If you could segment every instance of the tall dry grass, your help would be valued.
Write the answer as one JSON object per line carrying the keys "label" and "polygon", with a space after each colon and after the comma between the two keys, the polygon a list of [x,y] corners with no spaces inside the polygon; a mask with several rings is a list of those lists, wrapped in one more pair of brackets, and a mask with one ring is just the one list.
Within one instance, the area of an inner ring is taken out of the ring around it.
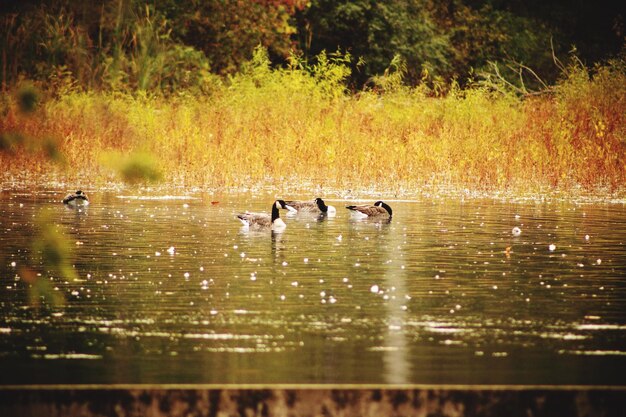
{"label": "tall dry grass", "polygon": [[544,188],[622,190],[626,176],[626,73],[623,59],[590,70],[580,66],[572,67],[552,93],[524,99],[479,88],[455,89],[443,97],[434,97],[430,90],[397,86],[381,92],[346,93],[344,83],[346,67],[330,58],[315,68],[302,69],[297,63],[286,69],[272,70],[264,54],[258,54],[249,68],[206,95],[185,95],[164,98],[116,93],[72,92],[42,100],[41,110],[32,114],[20,114],[13,99],[4,102],[0,132],[21,132],[26,138],[54,138],[65,161],[61,164],[49,162],[44,153],[18,148],[0,153],[4,179],[25,174],[34,181],[57,180],[86,186],[124,179],[119,173],[139,171],[136,181],[142,181],[141,170],[147,170],[168,184],[207,187],[245,187],[250,185],[302,183],[341,188],[364,186],[415,188],[423,184],[444,184],[460,188],[531,191]]}

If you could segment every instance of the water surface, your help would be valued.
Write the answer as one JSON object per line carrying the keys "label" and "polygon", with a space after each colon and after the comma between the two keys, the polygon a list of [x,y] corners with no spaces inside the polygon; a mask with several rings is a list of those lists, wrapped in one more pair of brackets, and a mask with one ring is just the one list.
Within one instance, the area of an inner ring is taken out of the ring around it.
{"label": "water surface", "polygon": [[[502,201],[490,199],[424,198],[414,201],[386,199],[395,211],[391,222],[356,221],[342,207],[355,201],[327,198],[339,211],[335,218],[282,215],[289,227],[281,234],[245,231],[233,216],[241,210],[269,211],[275,196],[240,194],[158,194],[118,192],[89,192],[93,204],[84,210],[71,209],[60,204],[64,190],[34,192],[6,191],[0,194],[0,384],[99,383],[315,383],[428,384],[578,384],[625,385],[626,381],[626,209],[623,204],[581,204],[565,201]],[[32,249],[43,212],[72,246],[71,265],[77,276],[71,280],[41,261],[41,255]],[[23,266],[39,272],[51,290],[64,297],[65,305],[52,307],[44,300],[33,300],[33,278],[24,279]],[[316,196],[290,195],[283,198],[312,198]],[[512,234],[513,227],[520,227],[520,236]]]}

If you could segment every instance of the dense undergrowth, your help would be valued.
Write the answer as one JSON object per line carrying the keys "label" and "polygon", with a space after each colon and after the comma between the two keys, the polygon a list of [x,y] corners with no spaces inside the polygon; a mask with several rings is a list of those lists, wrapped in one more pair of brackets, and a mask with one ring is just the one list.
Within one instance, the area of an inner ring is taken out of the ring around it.
{"label": "dense undergrowth", "polygon": [[363,186],[415,188],[425,184],[446,184],[454,187],[487,190],[510,190],[530,192],[544,188],[621,191],[626,175],[626,61],[619,59],[591,69],[572,63],[558,83],[537,95],[521,96],[478,85],[463,89],[452,86],[446,94],[439,94],[431,87],[403,87],[401,69],[377,79],[375,88],[356,94],[346,91],[345,80],[349,70],[339,58],[333,59],[322,56],[316,66],[306,67],[295,59],[287,69],[272,69],[264,52],[259,50],[245,70],[223,82],[213,81],[205,93],[181,91],[168,97],[137,93],[80,91],[71,80],[57,80],[54,90],[39,84],[38,109],[26,113],[19,85],[2,99],[0,119],[2,182],[22,177],[33,182],[61,181],[86,188],[111,181],[141,182],[162,180],[165,184],[205,187],[245,187],[250,185],[304,183],[339,188]]}

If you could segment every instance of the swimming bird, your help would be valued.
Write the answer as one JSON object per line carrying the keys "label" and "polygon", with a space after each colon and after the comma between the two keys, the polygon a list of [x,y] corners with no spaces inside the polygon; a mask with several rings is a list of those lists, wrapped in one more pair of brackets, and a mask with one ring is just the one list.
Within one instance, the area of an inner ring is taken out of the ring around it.
{"label": "swimming bird", "polygon": [[287,209],[292,213],[307,213],[327,215],[332,217],[332,216],[336,215],[336,208],[330,205],[326,205],[322,198],[317,198],[312,201],[286,201]]}
{"label": "swimming bird", "polygon": [[284,229],[286,225],[279,215],[279,209],[287,209],[287,206],[284,200],[276,200],[272,206],[271,216],[265,213],[254,213],[248,212],[237,214],[237,218],[241,221],[244,226],[257,229],[266,229],[275,231]]}
{"label": "swimming bird", "polygon": [[378,201],[371,205],[356,205],[346,206],[346,208],[350,210],[352,215],[359,218],[367,218],[377,217],[385,218],[383,217],[391,218],[392,214],[392,210],[391,207],[382,201]]}
{"label": "swimming bird", "polygon": [[63,204],[66,204],[74,206],[81,205],[87,205],[89,204],[89,200],[87,196],[83,191],[79,190],[72,194],[69,194],[62,200]]}

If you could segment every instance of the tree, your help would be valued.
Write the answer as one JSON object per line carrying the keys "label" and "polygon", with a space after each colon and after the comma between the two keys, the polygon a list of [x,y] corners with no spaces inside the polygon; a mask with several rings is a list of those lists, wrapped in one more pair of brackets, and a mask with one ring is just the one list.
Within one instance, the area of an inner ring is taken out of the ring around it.
{"label": "tree", "polygon": [[238,70],[245,61],[251,59],[254,49],[259,45],[266,48],[272,57],[283,61],[296,46],[291,38],[297,29],[292,25],[291,18],[296,11],[304,6],[304,0],[256,0],[252,1],[238,0],[209,1],[201,0],[168,0],[159,6],[171,22],[174,29],[174,35],[184,43],[204,52],[209,59],[213,71],[221,74],[232,73]]}
{"label": "tree", "polygon": [[328,51],[345,50],[355,57],[363,60],[363,66],[353,69],[356,85],[362,85],[372,76],[381,73],[388,67],[395,55],[400,54],[407,64],[407,74],[410,79],[417,80],[425,67],[434,74],[446,74],[450,67],[450,61],[453,56],[449,36],[439,29],[433,20],[429,7],[429,2],[424,0],[371,0],[343,1],[320,0],[311,2],[310,6],[297,14],[299,43],[306,56],[314,56],[324,50]]}

